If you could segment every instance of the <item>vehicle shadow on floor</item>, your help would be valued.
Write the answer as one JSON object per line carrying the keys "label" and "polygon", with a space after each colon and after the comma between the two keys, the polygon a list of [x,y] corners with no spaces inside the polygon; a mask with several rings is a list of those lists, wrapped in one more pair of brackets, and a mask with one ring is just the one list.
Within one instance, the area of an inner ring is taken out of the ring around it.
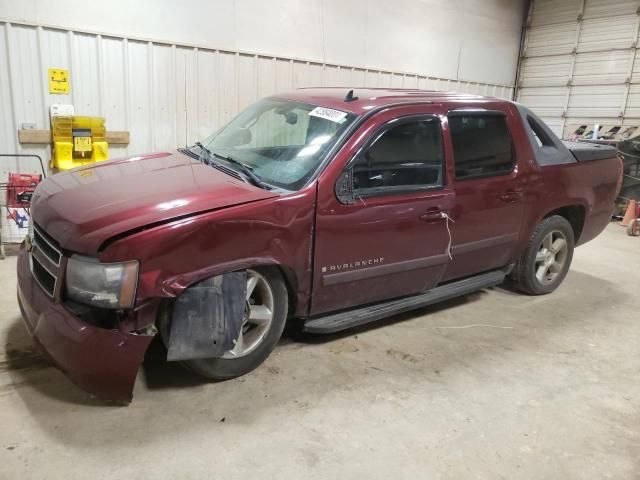
{"label": "vehicle shadow on floor", "polygon": [[161,339],[157,335],[147,350],[142,367],[145,383],[148,389],[153,390],[157,390],[200,386],[207,383],[211,383],[194,373],[179,362],[170,362],[166,360],[167,351]]}
{"label": "vehicle shadow on floor", "polygon": [[[519,319],[518,312],[524,307],[509,294],[503,297],[500,288],[490,292],[482,291],[330,336],[309,335],[290,325],[273,357],[263,366],[251,374],[235,380],[211,384],[203,381],[179,365],[166,362],[164,348],[159,342],[153,342],[146,358],[132,406],[122,409],[99,409],[106,404],[92,398],[76,387],[64,376],[26,348],[22,354],[8,354],[5,367],[12,380],[12,390],[4,395],[19,395],[33,418],[52,436],[81,445],[85,442],[104,444],[140,441],[140,421],[133,421],[151,406],[161,409],[167,401],[174,412],[179,412],[179,429],[200,428],[206,423],[212,428],[225,417],[250,425],[273,409],[280,411],[283,402],[294,402],[299,398],[312,405],[321,403],[330,390],[344,388],[347,381],[351,393],[372,380],[371,376],[362,375],[363,362],[357,360],[364,351],[338,356],[330,350],[345,337],[386,327],[390,328],[406,320],[412,321],[405,327],[407,334],[424,337],[411,352],[415,362],[405,365],[391,362],[386,346],[367,340],[367,354],[379,359],[373,380],[383,386],[389,381],[396,382],[403,371],[415,376],[417,368],[424,381],[432,381],[422,375],[422,371],[431,372],[435,367],[423,364],[428,360],[438,362],[438,369],[452,375],[463,365],[477,364],[483,361],[483,356],[499,357],[506,354],[505,345],[512,352],[535,350],[556,336],[584,321],[580,314],[569,311],[562,322],[547,321],[529,329],[535,319],[530,316],[527,324]],[[457,348],[451,348],[460,337],[433,334],[443,316],[438,314],[452,308],[464,312],[460,317],[448,315],[448,323],[462,325],[469,322],[470,309],[464,304],[477,304],[490,295],[496,312],[505,312],[500,321],[512,323],[514,329],[493,329],[490,337],[484,337],[484,348],[468,348],[476,338],[469,337]],[[553,309],[568,296],[595,299],[589,322],[600,322],[598,311],[626,298],[617,284],[580,272],[571,272],[568,289],[546,297],[524,297],[523,301]],[[7,346],[29,345],[29,337],[18,318],[8,332]],[[177,427],[176,421],[148,423],[148,441],[168,435]],[[94,415],[96,419],[108,418],[111,423],[108,430],[80,428],[81,424],[90,420]],[[77,432],[65,439],[64,432],[77,427]],[[251,415],[239,413],[248,409],[247,402],[251,402]],[[70,425],[60,430],[60,417]],[[438,378],[433,381],[448,382],[447,378]],[[406,333],[394,331],[396,337]],[[291,361],[298,355],[300,362]],[[309,369],[310,357],[314,366]],[[302,352],[307,347],[310,353]]]}
{"label": "vehicle shadow on floor", "polygon": [[100,406],[105,404],[91,397],[74,385],[43,356],[33,346],[29,335],[20,318],[16,317],[7,333],[4,347],[5,360],[0,363],[0,374],[4,373],[10,377],[11,381],[0,387],[0,397],[16,392],[20,394],[23,387],[31,387],[37,393],[60,401],[67,404],[90,405]]}
{"label": "vehicle shadow on floor", "polygon": [[[293,344],[323,344],[360,333],[385,327],[422,315],[436,312],[471,302],[480,300],[487,292],[480,291],[461,297],[427,307],[397,315],[375,322],[333,334],[320,335],[316,334],[308,334],[302,331],[302,322],[298,320],[291,320],[287,323],[278,347]],[[167,362],[166,357],[166,348],[160,339],[156,337],[150,346],[145,356],[145,360],[142,367],[147,388],[155,390],[170,389],[181,387],[199,386],[208,383],[215,383],[203,379],[178,362]]]}

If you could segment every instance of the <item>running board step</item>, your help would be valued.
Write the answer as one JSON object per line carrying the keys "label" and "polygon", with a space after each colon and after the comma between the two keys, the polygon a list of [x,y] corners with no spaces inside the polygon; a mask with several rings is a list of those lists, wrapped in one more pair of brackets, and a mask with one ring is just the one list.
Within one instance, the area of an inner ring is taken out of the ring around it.
{"label": "running board step", "polygon": [[385,318],[397,314],[405,312],[439,302],[447,300],[485,288],[495,286],[503,282],[505,275],[503,269],[486,273],[440,286],[421,294],[367,306],[307,320],[303,328],[304,332],[327,334],[333,333]]}

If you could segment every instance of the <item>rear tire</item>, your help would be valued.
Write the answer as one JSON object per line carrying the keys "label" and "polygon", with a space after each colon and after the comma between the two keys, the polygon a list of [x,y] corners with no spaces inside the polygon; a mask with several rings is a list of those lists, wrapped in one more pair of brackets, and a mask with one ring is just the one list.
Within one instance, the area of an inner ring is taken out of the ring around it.
{"label": "rear tire", "polygon": [[627,234],[630,236],[640,236],[640,219],[634,219],[629,222],[629,223],[627,227]]}
{"label": "rear tire", "polygon": [[525,252],[521,256],[511,274],[511,279],[518,290],[530,295],[543,295],[553,292],[563,281],[569,269],[572,260],[575,243],[573,230],[569,222],[562,216],[555,215],[545,219],[535,228]]}
{"label": "rear tire", "polygon": [[[263,363],[276,346],[283,332],[288,312],[288,293],[284,280],[276,268],[270,268],[257,268],[248,270],[248,286],[252,275],[259,278],[258,287],[254,283],[255,294],[250,294],[248,300],[250,309],[252,305],[261,307],[261,314],[267,304],[272,314],[267,331],[261,336],[259,340],[243,351],[239,349],[236,354],[227,351],[222,358],[217,358],[186,360],[181,363],[202,377],[212,380],[225,380],[237,377],[250,372]],[[159,329],[165,345],[168,345],[168,334],[170,327],[171,312],[170,309],[161,316]],[[243,332],[248,328],[256,328],[260,326],[243,324]],[[258,300],[261,305],[255,305],[254,300]],[[252,321],[250,315],[248,321]],[[244,333],[248,337],[248,332]]]}

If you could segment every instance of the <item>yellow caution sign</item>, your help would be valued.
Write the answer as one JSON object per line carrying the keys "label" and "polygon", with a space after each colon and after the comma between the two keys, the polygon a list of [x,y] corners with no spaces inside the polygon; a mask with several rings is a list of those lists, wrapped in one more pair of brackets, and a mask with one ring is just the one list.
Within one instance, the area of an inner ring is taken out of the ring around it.
{"label": "yellow caution sign", "polygon": [[92,145],[92,138],[89,136],[74,136],[74,150],[77,152],[91,152],[93,148]]}
{"label": "yellow caution sign", "polygon": [[49,87],[50,94],[69,94],[69,72],[65,69],[61,69],[51,68],[48,69]]}

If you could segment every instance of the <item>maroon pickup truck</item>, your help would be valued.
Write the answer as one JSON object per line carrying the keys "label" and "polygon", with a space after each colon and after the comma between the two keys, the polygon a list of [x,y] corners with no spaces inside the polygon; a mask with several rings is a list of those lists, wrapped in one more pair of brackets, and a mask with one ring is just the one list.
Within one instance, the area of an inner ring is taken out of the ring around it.
{"label": "maroon pickup truck", "polygon": [[206,378],[220,380],[245,374],[260,365],[275,347],[287,320],[298,321],[306,332],[331,333],[508,281],[525,294],[540,295],[555,290],[568,272],[574,247],[595,237],[607,226],[621,182],[622,165],[613,148],[562,143],[538,117],[521,105],[498,99],[450,93],[409,90],[320,88],[302,89],[258,101],[213,135],[192,147],[94,164],[52,176],[41,183],[32,200],[32,231],[22,247],[18,259],[18,297],[25,323],[37,346],[81,388],[105,400],[130,402],[136,375],[150,342],[158,333],[166,345],[168,361],[179,361]]}

